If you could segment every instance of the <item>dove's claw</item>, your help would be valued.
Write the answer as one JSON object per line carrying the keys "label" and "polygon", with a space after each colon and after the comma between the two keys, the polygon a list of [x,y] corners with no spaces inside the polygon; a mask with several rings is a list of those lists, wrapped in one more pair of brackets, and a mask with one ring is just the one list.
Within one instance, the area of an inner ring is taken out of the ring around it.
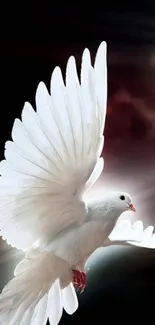
{"label": "dove's claw", "polygon": [[76,289],[81,291],[81,294],[84,290],[86,285],[86,276],[85,272],[83,272],[79,270],[72,270],[73,276],[73,284]]}

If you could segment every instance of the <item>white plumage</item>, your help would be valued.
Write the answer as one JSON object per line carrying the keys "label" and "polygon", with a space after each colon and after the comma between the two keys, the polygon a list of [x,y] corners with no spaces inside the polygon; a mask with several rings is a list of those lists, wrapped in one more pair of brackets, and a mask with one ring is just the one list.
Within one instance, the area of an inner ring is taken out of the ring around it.
{"label": "white plumage", "polygon": [[[83,221],[84,209],[81,198],[83,191],[95,181],[103,170],[103,160],[100,156],[103,145],[103,129],[106,110],[106,44],[102,43],[98,52],[94,70],[91,65],[89,52],[86,48],[83,54],[81,74],[81,86],[78,80],[75,61],[72,56],[68,61],[66,71],[66,87],[64,84],[60,68],[56,67],[51,77],[51,96],[48,92],[43,82],[39,84],[36,94],[36,113],[29,103],[25,103],[22,113],[22,121],[16,118],[12,132],[12,140],[5,143],[5,158],[0,165],[1,180],[0,185],[0,226],[3,236],[10,245],[26,250],[39,241],[39,243],[46,242],[67,226],[73,225]],[[95,167],[94,178],[92,173]]]}
{"label": "white plumage", "polygon": [[131,198],[127,193],[118,192],[110,193],[101,198],[95,198],[90,201],[84,201],[83,195],[96,181],[102,172],[104,163],[101,153],[103,148],[104,138],[103,134],[106,114],[107,87],[106,42],[101,42],[96,55],[94,66],[92,66],[89,50],[85,48],[82,59],[80,82],[76,70],[75,57],[70,57],[67,64],[65,84],[59,67],[55,68],[51,78],[50,95],[42,81],[39,85],[36,92],[36,112],[27,101],[23,108],[21,120],[15,119],[12,131],[12,141],[7,141],[5,145],[5,159],[0,164],[0,227],[2,236],[10,245],[26,252],[25,258],[19,263],[14,272],[15,276],[4,289],[0,297],[0,325],[45,325],[48,317],[51,325],[58,325],[64,308],[68,314],[74,313],[78,307],[78,303],[75,290],[72,283],[73,279],[73,270],[82,269],[86,260],[98,247],[118,243],[123,243],[149,247],[152,236],[151,230],[143,231],[141,223],[131,226],[128,221],[121,229],[116,222],[121,213],[130,209],[134,210]]}

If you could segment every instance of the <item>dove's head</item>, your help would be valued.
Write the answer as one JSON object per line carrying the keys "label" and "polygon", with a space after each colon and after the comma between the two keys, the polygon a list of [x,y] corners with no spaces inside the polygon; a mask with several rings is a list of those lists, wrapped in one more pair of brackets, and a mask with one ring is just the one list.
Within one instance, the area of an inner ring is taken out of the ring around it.
{"label": "dove's head", "polygon": [[131,197],[128,193],[122,192],[113,192],[111,193],[110,194],[110,198],[109,203],[113,209],[114,209],[122,213],[126,211],[136,211],[132,201]]}
{"label": "dove's head", "polygon": [[89,199],[87,200],[88,212],[89,218],[91,214],[91,219],[98,219],[107,217],[111,219],[111,218],[115,220],[124,212],[127,211],[136,211],[132,201],[131,197],[128,193],[120,191],[116,191],[112,192],[104,193],[104,196],[99,196],[93,199]]}

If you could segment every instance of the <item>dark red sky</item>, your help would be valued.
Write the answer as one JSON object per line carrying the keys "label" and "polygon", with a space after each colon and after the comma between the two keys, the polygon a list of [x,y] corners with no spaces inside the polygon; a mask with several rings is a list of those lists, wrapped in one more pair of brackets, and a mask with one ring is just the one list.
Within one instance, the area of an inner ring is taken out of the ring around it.
{"label": "dark red sky", "polygon": [[[146,223],[151,222],[155,225],[155,140],[155,7],[152,1],[147,1],[146,5],[128,6],[126,1],[119,11],[118,2],[116,9],[112,3],[97,5],[81,6],[78,2],[71,5],[50,2],[40,3],[33,1],[34,6],[22,2],[21,7],[14,2],[12,8],[6,3],[1,10],[1,49],[0,53],[1,75],[1,117],[0,140],[0,155],[3,159],[4,142],[9,139],[14,118],[20,116],[24,101],[28,100],[33,104],[37,85],[42,79],[48,86],[52,70],[56,64],[64,69],[68,57],[72,54],[76,56],[79,65],[82,52],[85,47],[89,47],[93,57],[100,42],[105,39],[108,44],[108,113],[106,122],[104,155],[105,159],[105,171],[104,177],[111,187],[113,182],[126,186],[130,183],[133,190],[133,194],[138,193],[141,198],[142,219]],[[97,317],[107,316],[111,318],[107,308],[116,309],[115,320],[119,321],[123,320],[120,309],[130,311],[131,321],[133,317],[133,309],[137,316],[144,307],[147,312],[154,303],[151,299],[151,294],[155,287],[155,252],[138,249],[132,249],[126,256],[118,257],[112,254],[109,262],[105,265],[105,259],[101,260],[100,267],[91,272],[88,288],[81,299],[81,309],[72,317],[64,318],[60,324],[77,324],[86,317],[94,320],[98,324]],[[11,262],[2,266],[0,270],[0,275],[5,283],[12,272]]]}

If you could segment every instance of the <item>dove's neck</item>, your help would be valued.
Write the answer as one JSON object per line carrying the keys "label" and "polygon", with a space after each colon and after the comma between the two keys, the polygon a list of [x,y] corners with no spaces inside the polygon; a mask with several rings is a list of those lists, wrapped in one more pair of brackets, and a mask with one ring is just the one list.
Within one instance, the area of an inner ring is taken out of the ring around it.
{"label": "dove's neck", "polygon": [[96,198],[98,199],[93,199],[89,200],[86,202],[87,208],[87,220],[110,220],[116,222],[121,213],[121,212],[114,208],[115,207],[111,205],[109,200],[104,199],[100,198]]}

